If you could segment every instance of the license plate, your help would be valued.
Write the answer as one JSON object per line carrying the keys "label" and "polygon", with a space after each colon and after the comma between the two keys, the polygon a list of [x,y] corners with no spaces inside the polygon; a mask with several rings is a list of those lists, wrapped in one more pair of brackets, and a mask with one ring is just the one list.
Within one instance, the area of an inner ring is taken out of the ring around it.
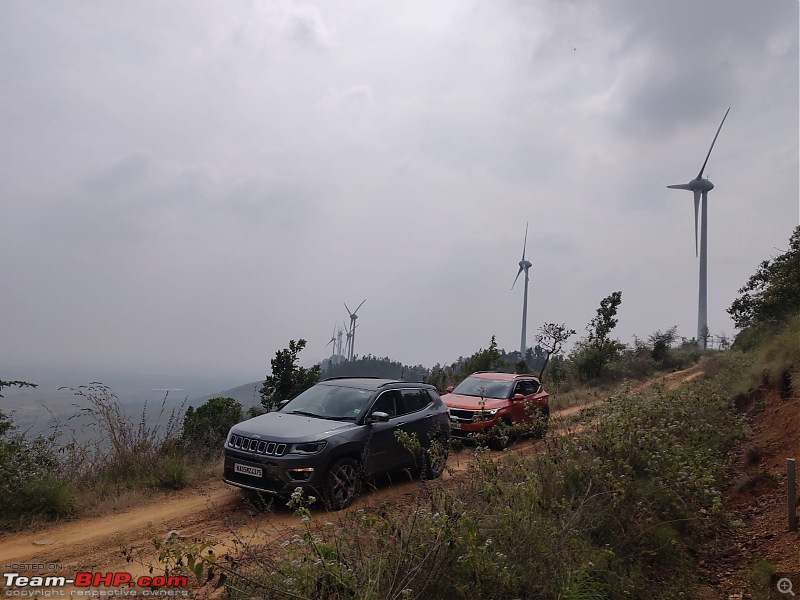
{"label": "license plate", "polygon": [[450,426],[452,430],[453,429],[459,430],[462,428],[460,423],[456,422],[451,422]]}
{"label": "license plate", "polygon": [[234,472],[240,473],[256,477],[262,477],[262,470],[261,468],[235,463],[234,466]]}

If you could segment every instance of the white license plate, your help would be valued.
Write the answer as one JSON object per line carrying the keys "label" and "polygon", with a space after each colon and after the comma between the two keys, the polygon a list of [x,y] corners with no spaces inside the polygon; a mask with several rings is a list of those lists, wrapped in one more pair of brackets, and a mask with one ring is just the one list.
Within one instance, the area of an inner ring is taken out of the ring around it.
{"label": "white license plate", "polygon": [[454,429],[459,430],[462,428],[460,423],[456,422],[451,422],[450,427],[451,425],[451,429]]}
{"label": "white license plate", "polygon": [[262,470],[261,468],[235,463],[234,466],[234,472],[240,473],[256,477],[262,477]]}

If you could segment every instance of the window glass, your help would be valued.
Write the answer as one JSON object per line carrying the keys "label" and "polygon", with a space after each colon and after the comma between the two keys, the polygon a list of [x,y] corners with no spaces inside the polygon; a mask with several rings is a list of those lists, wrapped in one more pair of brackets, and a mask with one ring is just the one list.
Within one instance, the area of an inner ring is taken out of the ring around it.
{"label": "window glass", "polygon": [[388,391],[381,394],[375,402],[371,411],[371,413],[378,412],[384,412],[388,414],[390,418],[396,416],[398,413],[396,406],[396,391]]}
{"label": "window glass", "polygon": [[522,394],[526,396],[531,395],[535,393],[535,387],[532,381],[520,381],[517,385],[517,389],[515,393]]}
{"label": "window glass", "polygon": [[351,420],[356,420],[365,407],[372,394],[372,391],[322,383],[314,386],[303,392],[279,410],[280,412],[289,413],[296,413],[328,419]]}
{"label": "window glass", "polygon": [[508,398],[513,385],[513,381],[505,381],[488,379],[477,377],[468,377],[463,381],[454,389],[453,393],[471,396],[490,398]]}
{"label": "window glass", "polygon": [[425,390],[419,389],[402,389],[401,393],[403,409],[403,414],[415,412],[424,408],[430,403],[430,399]]}

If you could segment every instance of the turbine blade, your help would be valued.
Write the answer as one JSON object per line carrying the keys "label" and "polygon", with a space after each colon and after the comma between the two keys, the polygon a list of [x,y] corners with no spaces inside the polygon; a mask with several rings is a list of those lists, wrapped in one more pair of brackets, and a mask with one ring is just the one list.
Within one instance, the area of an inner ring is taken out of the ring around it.
{"label": "turbine blade", "polygon": [[691,190],[690,184],[686,183],[688,184],[677,184],[665,186],[668,188],[672,189],[676,189]]}
{"label": "turbine blade", "polygon": [[712,150],[726,118],[730,110],[730,106],[726,112],[718,129],[715,135],[704,162],[698,174],[697,179],[701,178],[709,158]]}
{"label": "turbine blade", "polygon": [[356,314],[357,312],[360,308],[366,301],[366,299],[364,299],[358,306],[353,314]]}
{"label": "turbine blade", "polygon": [[527,239],[528,227],[529,223],[527,221],[526,224],[526,230],[525,234],[523,251],[522,256],[522,260],[524,261],[525,260],[526,250]]}
{"label": "turbine blade", "polygon": [[345,302],[344,305],[348,313],[349,314],[353,314],[347,306]]}
{"label": "turbine blade", "polygon": [[524,267],[520,266],[519,270],[514,280],[514,282],[511,289],[513,290],[517,280],[518,280],[519,276],[522,272]]}
{"label": "turbine blade", "polygon": [[695,231],[696,253],[696,258],[698,255],[698,211],[701,194],[702,193],[698,190],[694,192],[694,202],[695,224]]}

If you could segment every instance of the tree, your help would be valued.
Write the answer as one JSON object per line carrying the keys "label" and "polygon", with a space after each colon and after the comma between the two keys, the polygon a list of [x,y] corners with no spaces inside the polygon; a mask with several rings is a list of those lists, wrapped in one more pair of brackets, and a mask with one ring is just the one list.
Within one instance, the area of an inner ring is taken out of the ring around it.
{"label": "tree", "polygon": [[[12,381],[6,381],[0,380],[0,391],[6,387],[20,387],[18,388],[27,387],[37,387],[37,384],[35,384],[23,381],[16,380]],[[4,397],[0,392],[0,398]]]}
{"label": "tree", "polygon": [[587,326],[587,330],[589,333],[588,340],[597,348],[602,349],[608,343],[608,335],[615,327],[618,321],[615,317],[619,306],[621,303],[621,291],[616,291],[601,300],[600,307],[596,310],[596,315]]}
{"label": "tree", "polygon": [[659,364],[664,363],[669,356],[669,352],[672,346],[677,339],[677,326],[673,326],[664,332],[658,330],[648,337],[648,342],[651,347],[651,357],[654,362]]}
{"label": "tree", "polygon": [[465,360],[462,366],[462,373],[467,374],[479,371],[493,371],[505,365],[506,361],[504,360],[502,352],[498,348],[496,341],[496,336],[492,335],[489,348],[480,350]]}
{"label": "tree", "polygon": [[206,453],[213,453],[221,449],[224,441],[231,427],[242,420],[242,405],[234,399],[227,397],[218,397],[209,399],[195,410],[192,406],[188,408],[184,417],[182,438],[185,443],[191,444],[191,449],[199,449]]}
{"label": "tree", "polygon": [[[4,435],[14,427],[12,417],[0,411],[0,436]],[[6,381],[0,380],[0,392],[6,387],[37,387],[37,384],[30,383],[25,381],[16,380],[10,381]],[[0,393],[0,399],[4,397],[2,393]]]}
{"label": "tree", "polygon": [[588,337],[576,345],[574,357],[578,372],[585,380],[597,378],[602,374],[606,365],[616,359],[624,346],[617,341],[609,339],[609,335],[619,321],[615,318],[621,301],[621,291],[616,291],[601,300],[600,307],[596,310],[596,315],[587,325]]}
{"label": "tree", "polygon": [[740,329],[763,324],[779,323],[800,312],[800,226],[797,226],[790,238],[789,249],[778,257],[763,261],[744,286],[739,289],[740,297],[735,300],[727,311],[731,316],[736,327]]}
{"label": "tree", "polygon": [[289,348],[277,351],[275,357],[271,361],[271,375],[266,376],[264,384],[260,390],[262,405],[268,410],[274,409],[280,401],[292,398],[311,387],[318,381],[320,374],[320,366],[316,365],[307,369],[297,365],[299,352],[306,346],[306,340],[300,339],[296,342],[290,339]]}
{"label": "tree", "polygon": [[565,324],[545,323],[540,329],[536,337],[537,343],[543,347],[546,353],[544,362],[540,369],[538,377],[541,379],[545,370],[549,363],[552,355],[561,353],[564,343],[568,338],[576,333],[575,330],[567,328]]}
{"label": "tree", "polygon": [[493,334],[488,348],[479,350],[469,357],[465,358],[460,356],[457,361],[448,366],[436,364],[424,378],[425,382],[435,386],[442,394],[448,387],[456,385],[471,373],[478,371],[494,371],[504,367],[507,363],[504,352],[497,347],[496,339]]}

